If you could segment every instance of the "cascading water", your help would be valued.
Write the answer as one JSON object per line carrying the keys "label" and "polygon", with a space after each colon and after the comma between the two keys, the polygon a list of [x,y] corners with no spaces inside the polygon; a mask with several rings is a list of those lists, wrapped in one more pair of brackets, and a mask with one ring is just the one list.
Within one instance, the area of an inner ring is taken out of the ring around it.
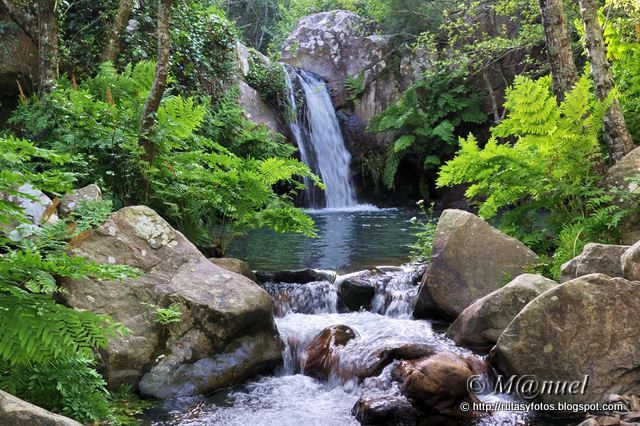
{"label": "cascading water", "polygon": [[[243,426],[249,424],[256,426],[282,425],[287,426],[311,425],[354,426],[360,424],[352,414],[352,408],[361,396],[374,397],[409,404],[391,373],[399,361],[381,364],[380,360],[396,348],[426,346],[435,352],[448,351],[475,358],[482,363],[482,359],[461,348],[432,329],[431,322],[411,319],[410,308],[415,299],[416,278],[423,269],[417,265],[398,268],[379,268],[370,280],[377,285],[373,311],[338,313],[337,293],[341,276],[333,283],[322,281],[301,284],[267,283],[264,288],[274,297],[277,316],[275,320],[283,343],[283,365],[278,374],[261,378],[231,392],[221,393],[209,398],[187,398],[167,403],[164,420],[152,422],[157,425],[210,425]],[[345,344],[334,348],[328,379],[319,381],[304,374],[309,352],[309,346],[321,330],[334,325],[344,325],[354,330],[356,337]],[[477,425],[520,425],[527,424],[524,414],[498,413],[479,419]]]}
{"label": "cascading water", "polygon": [[[292,67],[286,67],[288,95],[291,112],[289,127],[300,152],[301,159],[312,171],[320,176],[326,187],[323,195],[309,179],[305,179],[305,200],[308,207],[319,208],[347,208],[357,206],[356,194],[351,176],[350,167],[351,157],[345,146],[339,124],[325,82],[312,73]],[[304,100],[300,106],[296,99],[296,91],[299,88]]]}

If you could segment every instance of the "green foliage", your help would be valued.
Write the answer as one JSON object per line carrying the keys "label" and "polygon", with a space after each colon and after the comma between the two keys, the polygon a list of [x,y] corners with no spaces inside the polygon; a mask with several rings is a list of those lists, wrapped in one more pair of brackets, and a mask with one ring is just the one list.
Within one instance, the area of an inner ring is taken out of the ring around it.
{"label": "green foliage", "polygon": [[0,222],[4,224],[0,232],[0,295],[0,339],[0,387],[43,407],[68,415],[82,421],[95,421],[110,417],[103,380],[92,367],[93,350],[105,347],[109,337],[122,335],[126,330],[106,316],[69,308],[57,303],[51,295],[65,291],[57,285],[60,278],[80,279],[85,277],[111,280],[135,275],[136,271],[126,267],[100,264],[73,255],[70,251],[77,236],[103,221],[108,206],[83,204],[78,210],[63,220],[38,226],[30,224],[22,209],[10,201],[9,197],[34,198],[26,192],[26,184],[31,184],[56,194],[68,190],[73,180],[73,175],[62,168],[71,157],[37,147],[25,140],[12,137],[0,137],[0,165],[0,193],[5,194],[0,201]]}
{"label": "green foliage", "polygon": [[[312,224],[291,204],[296,192],[303,188],[298,179],[311,174],[307,166],[289,157],[294,152],[283,140],[249,121],[235,99],[237,92],[233,90],[219,100],[214,110],[198,99],[167,95],[160,104],[152,141],[154,154],[150,162],[142,160],[138,137],[141,110],[151,85],[154,66],[148,62],[141,62],[134,66],[126,66],[122,73],[118,73],[111,64],[104,64],[97,75],[77,86],[61,83],[48,99],[46,109],[41,101],[34,99],[22,106],[12,121],[27,127],[24,117],[33,117],[33,111],[44,110],[55,117],[56,127],[44,132],[40,144],[73,154],[81,160],[67,166],[79,176],[91,169],[92,175],[85,178],[98,182],[114,199],[118,206],[139,203],[149,204],[207,252],[222,253],[232,237],[257,224],[281,231],[312,233]],[[145,187],[140,185],[142,176],[149,183]]]}
{"label": "green foliage", "polygon": [[427,262],[431,260],[433,243],[436,233],[437,219],[434,215],[434,205],[432,204],[425,208],[424,200],[420,200],[416,203],[420,209],[420,218],[416,217],[411,220],[416,229],[413,235],[416,237],[416,241],[409,246],[411,250],[411,258],[413,262]]}
{"label": "green foliage", "polygon": [[344,85],[348,95],[348,99],[353,102],[357,102],[361,98],[365,91],[365,77],[363,72],[353,75],[349,75],[345,78]]}
{"label": "green foliage", "polygon": [[134,391],[130,385],[123,385],[118,389],[110,393],[110,403],[116,424],[126,426],[138,426],[141,421],[135,417],[140,415],[157,404],[155,401],[142,399]]}
{"label": "green foliage", "polygon": [[277,62],[265,62],[255,50],[251,49],[249,59],[249,71],[246,77],[246,82],[257,91],[264,102],[277,107],[283,107],[286,103],[286,80],[285,71],[281,63]]}
{"label": "green foliage", "polygon": [[507,92],[505,106],[509,112],[507,118],[492,129],[492,137],[482,149],[472,135],[461,141],[461,148],[455,158],[443,166],[437,182],[439,186],[462,184],[469,184],[465,196],[479,203],[479,214],[487,219],[501,213],[502,229],[520,238],[536,250],[544,253],[555,250],[555,254],[546,271],[553,276],[559,273],[559,265],[580,251],[586,241],[615,241],[619,220],[633,212],[620,206],[619,200],[634,196],[620,191],[607,191],[597,185],[599,178],[595,170],[602,160],[599,133],[608,102],[598,102],[591,93],[589,80],[584,76],[559,106],[556,102],[548,76],[535,81],[525,77],[518,77],[513,87]]}
{"label": "green foliage", "polygon": [[153,304],[145,303],[141,303],[150,308],[153,312],[155,316],[154,321],[158,324],[165,326],[168,326],[174,323],[178,323],[182,321],[182,313],[180,304],[174,303],[169,306],[165,308]]}
{"label": "green foliage", "polygon": [[486,118],[480,109],[480,96],[468,83],[462,72],[444,72],[425,73],[421,79],[404,92],[399,101],[371,120],[368,130],[376,132],[395,131],[399,136],[389,151],[384,174],[384,183],[389,188],[393,188],[395,175],[401,160],[408,156],[420,162],[424,171],[438,167],[442,160],[453,154],[457,147],[456,135],[471,125],[483,123]]}

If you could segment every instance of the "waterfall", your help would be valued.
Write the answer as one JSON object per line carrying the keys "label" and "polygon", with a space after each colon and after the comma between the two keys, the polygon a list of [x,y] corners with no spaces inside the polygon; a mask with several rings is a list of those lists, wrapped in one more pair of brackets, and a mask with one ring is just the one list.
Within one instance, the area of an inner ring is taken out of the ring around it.
{"label": "waterfall", "polygon": [[[289,101],[291,112],[289,127],[300,152],[301,160],[310,167],[312,171],[320,176],[326,187],[324,194],[313,186],[312,182],[307,178],[304,183],[307,188],[304,195],[307,206],[317,208],[321,207],[336,208],[352,207],[357,205],[356,195],[350,171],[351,156],[345,146],[340,128],[325,82],[312,73],[292,67],[286,67],[286,75]],[[299,106],[296,97],[296,91],[299,87],[303,100],[303,104]]]}

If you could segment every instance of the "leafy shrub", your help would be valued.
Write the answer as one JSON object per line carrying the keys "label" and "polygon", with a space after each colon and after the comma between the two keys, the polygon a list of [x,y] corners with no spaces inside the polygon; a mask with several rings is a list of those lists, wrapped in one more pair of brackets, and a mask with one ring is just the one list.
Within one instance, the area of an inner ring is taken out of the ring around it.
{"label": "leafy shrub", "polygon": [[145,303],[141,303],[150,308],[153,312],[155,316],[154,321],[158,324],[162,325],[167,326],[172,324],[181,322],[182,318],[182,313],[180,304],[174,303],[169,306],[165,308],[153,304]]}
{"label": "leafy shrub", "polygon": [[62,291],[56,280],[60,278],[73,278],[117,279],[137,274],[131,268],[114,265],[104,265],[73,255],[69,251],[77,237],[103,219],[105,208],[86,205],[67,218],[40,226],[30,224],[22,208],[11,202],[8,197],[34,198],[22,190],[26,183],[56,194],[69,189],[74,176],[61,168],[71,157],[36,147],[28,141],[11,137],[0,137],[2,148],[0,156],[0,222],[4,225],[0,230],[0,339],[0,387],[35,404],[70,416],[82,421],[96,421],[110,417],[103,380],[93,368],[93,349],[106,347],[109,337],[122,335],[126,330],[106,316],[69,308],[55,302],[53,295]]}
{"label": "leafy shrub", "polygon": [[634,196],[604,189],[597,186],[600,177],[596,171],[602,160],[599,132],[608,103],[596,101],[590,90],[590,81],[584,76],[559,106],[551,90],[550,78],[546,77],[535,81],[525,77],[517,77],[513,87],[507,91],[505,106],[509,112],[507,118],[492,129],[492,137],[482,149],[472,135],[461,141],[461,148],[456,157],[443,166],[437,182],[439,186],[469,184],[466,196],[477,203],[481,217],[490,218],[500,213],[502,228],[542,253],[556,251],[548,272],[554,276],[559,273],[559,265],[580,251],[586,241],[612,241],[616,239],[616,228],[622,218],[632,212],[613,203],[623,197]]}
{"label": "leafy shrub", "polygon": [[433,242],[436,234],[437,220],[434,216],[434,205],[432,204],[425,208],[424,201],[420,199],[417,203],[420,209],[421,217],[412,218],[412,221],[416,230],[413,235],[416,237],[416,241],[409,246],[411,250],[411,257],[413,262],[426,262],[430,261],[432,254]]}
{"label": "leafy shrub", "polygon": [[246,77],[247,83],[257,91],[263,101],[276,107],[280,107],[285,105],[287,100],[286,91],[287,89],[285,71],[282,64],[278,62],[271,62],[265,63],[256,51],[251,48],[249,59],[249,71]]}
{"label": "leafy shrub", "polygon": [[382,113],[371,120],[368,130],[376,132],[393,131],[397,133],[398,137],[389,151],[384,174],[384,183],[389,188],[393,187],[396,173],[401,160],[408,156],[415,158],[422,164],[422,170],[428,170],[438,167],[442,160],[452,155],[458,147],[456,135],[469,125],[483,123],[486,118],[480,109],[480,95],[470,87],[461,71],[451,72],[427,73],[402,94],[401,99]]}

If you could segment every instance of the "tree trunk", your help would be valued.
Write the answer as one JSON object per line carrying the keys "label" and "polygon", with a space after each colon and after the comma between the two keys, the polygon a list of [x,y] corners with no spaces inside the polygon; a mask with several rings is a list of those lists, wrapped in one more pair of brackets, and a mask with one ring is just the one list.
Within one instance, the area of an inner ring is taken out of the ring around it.
{"label": "tree trunk", "polygon": [[577,80],[577,73],[569,39],[563,7],[563,0],[539,0],[539,3],[545,35],[547,51],[551,72],[554,92],[559,102],[563,101],[565,93],[573,88]]}
{"label": "tree trunk", "polygon": [[[590,72],[594,85],[597,98],[604,101],[614,87],[614,80],[609,68],[610,66],[606,56],[606,50],[604,42],[603,30],[598,21],[597,8],[595,0],[579,0],[580,10],[584,24],[587,54],[590,64]],[[627,128],[619,102],[614,100],[608,110],[604,122],[604,139],[613,162],[618,161],[635,147]]]}
{"label": "tree trunk", "polygon": [[116,66],[117,61],[122,45],[121,37],[127,25],[131,11],[133,7],[134,0],[120,0],[115,20],[111,25],[107,32],[107,40],[100,59],[104,62],[110,61]]}
{"label": "tree trunk", "polygon": [[155,122],[156,114],[166,87],[168,73],[170,54],[169,25],[172,0],[158,0],[157,23],[157,62],[152,87],[143,109],[141,120],[139,143],[144,150],[144,159],[150,162],[153,157],[153,147],[150,138],[150,133]]}
{"label": "tree trunk", "polygon": [[37,8],[38,42],[39,64],[39,95],[50,93],[55,87],[59,72],[59,54],[58,31],[57,4],[57,0],[39,0]]}

